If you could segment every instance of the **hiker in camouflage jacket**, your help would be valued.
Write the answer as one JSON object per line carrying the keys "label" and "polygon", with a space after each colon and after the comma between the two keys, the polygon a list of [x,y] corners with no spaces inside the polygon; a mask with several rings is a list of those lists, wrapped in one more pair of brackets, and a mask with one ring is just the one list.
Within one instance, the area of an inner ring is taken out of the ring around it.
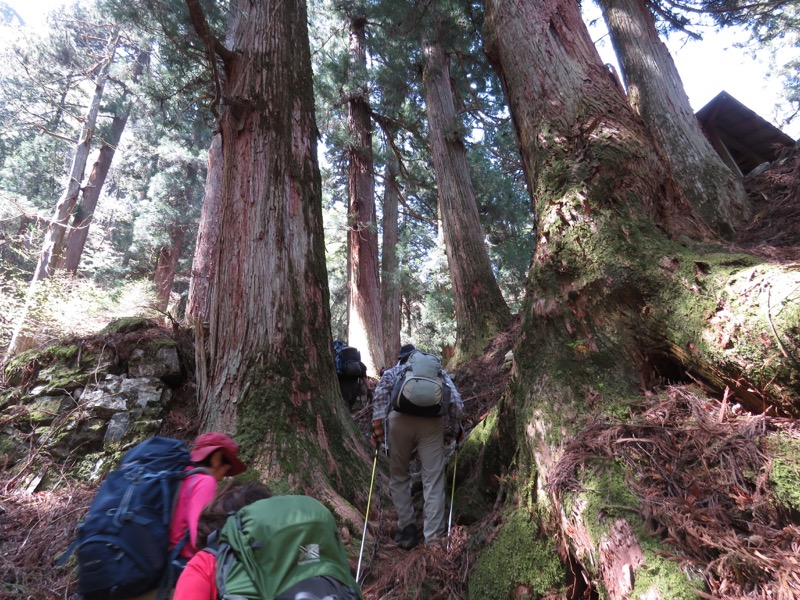
{"label": "hiker in camouflage jacket", "polygon": [[450,400],[446,417],[425,417],[401,413],[391,408],[391,397],[396,381],[406,373],[408,357],[417,350],[411,343],[401,347],[397,365],[385,371],[374,392],[373,415],[373,443],[376,447],[388,440],[390,469],[390,490],[393,503],[397,511],[398,532],[394,539],[399,546],[406,549],[413,548],[419,542],[411,491],[410,459],[415,448],[420,461],[424,503],[424,519],[423,532],[425,543],[431,543],[444,534],[446,529],[445,506],[445,467],[444,448],[445,418],[448,420],[448,428],[460,442],[463,432],[461,421],[463,410],[463,400],[448,373],[441,369],[442,383],[450,389]]}

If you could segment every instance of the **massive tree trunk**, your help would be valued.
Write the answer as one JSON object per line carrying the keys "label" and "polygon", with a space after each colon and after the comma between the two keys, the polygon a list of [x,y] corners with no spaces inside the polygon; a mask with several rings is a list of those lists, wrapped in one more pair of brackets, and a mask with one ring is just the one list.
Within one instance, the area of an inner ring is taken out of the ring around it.
{"label": "massive tree trunk", "polygon": [[154,282],[158,302],[157,309],[165,313],[167,309],[176,273],[176,269],[185,238],[185,227],[179,224],[173,224],[168,229],[170,243],[159,248],[154,276]]}
{"label": "massive tree trunk", "polygon": [[631,105],[653,134],[670,168],[677,176],[672,178],[678,190],[716,232],[728,236],[743,224],[749,213],[740,174],[734,174],[723,162],[703,133],[691,107],[673,60],[655,28],[653,15],[642,0],[599,0],[616,54],[619,58]]}
{"label": "massive tree trunk", "polygon": [[44,239],[35,270],[27,294],[25,303],[15,325],[6,356],[8,357],[24,349],[32,342],[30,336],[22,331],[34,302],[39,281],[51,277],[62,258],[64,238],[69,218],[78,198],[98,114],[110,68],[119,42],[119,27],[113,27],[110,32],[105,54],[99,64],[93,78],[94,88],[90,104],[84,117],[82,127],[75,147],[71,167],[67,176],[65,188],[55,207],[53,215],[45,232]]}
{"label": "massive tree trunk", "polygon": [[[106,178],[134,103],[128,100],[128,89],[121,100],[123,108],[120,113],[114,116],[109,133],[103,141],[98,157],[93,166],[87,184],[83,189],[79,209],[73,217],[71,227],[65,243],[66,247],[62,268],[73,273],[77,272],[88,235],[89,228]],[[150,56],[149,51],[141,51],[138,56],[132,76],[133,83],[138,81]]]}
{"label": "massive tree trunk", "polygon": [[366,18],[362,15],[350,17],[349,53],[350,57],[349,82],[351,89],[348,105],[348,128],[350,139],[348,146],[348,170],[349,200],[348,213],[349,277],[348,343],[360,349],[362,359],[370,376],[377,377],[381,367],[385,365],[380,293],[378,239],[374,193],[374,167],[372,141],[372,129],[367,94],[365,32]]}
{"label": "massive tree trunk", "polygon": [[310,491],[360,528],[360,513],[339,496],[367,489],[367,450],[340,397],[334,368],[322,220],[321,191],[305,1],[297,0],[234,1],[230,7],[228,48],[213,37],[198,0],[187,0],[192,21],[200,36],[223,62],[226,76],[220,81],[223,104],[219,126],[221,138],[220,227],[209,305],[209,322],[205,371],[199,372],[199,407],[203,428],[232,432],[243,448],[245,460],[275,489]]}
{"label": "massive tree trunk", "polygon": [[[199,224],[186,311],[186,323],[200,327],[209,320],[209,304],[216,267],[217,247],[219,239],[222,175],[222,137],[218,134],[213,137],[207,160],[207,176],[205,185],[204,200]],[[198,343],[196,348],[198,368],[203,368],[207,363],[203,344]]]}
{"label": "massive tree trunk", "polygon": [[400,300],[399,263],[397,254],[398,234],[398,220],[400,191],[397,179],[399,169],[397,159],[389,143],[387,145],[382,224],[382,264],[381,291],[385,361],[383,366],[388,367],[392,365],[401,345],[400,327],[401,323]]}
{"label": "massive tree trunk", "polygon": [[510,312],[503,298],[491,267],[485,245],[471,176],[450,80],[449,60],[436,32],[429,38],[423,40],[423,82],[431,148],[442,221],[445,246],[453,291],[457,332],[455,362],[481,354],[488,340],[506,327],[510,318]]}
{"label": "massive tree trunk", "polygon": [[[800,272],[762,264],[750,257],[728,253],[722,246],[692,245],[691,239],[708,239],[710,232],[674,188],[681,171],[670,174],[648,132],[608,77],[573,1],[487,0],[487,51],[503,81],[518,136],[536,214],[538,241],[529,277],[523,322],[514,352],[514,374],[507,397],[500,407],[500,440],[517,440],[507,452],[513,456],[518,489],[529,490],[542,512],[542,526],[557,538],[587,579],[605,598],[688,598],[701,584],[662,555],[674,553],[658,535],[650,535],[645,513],[630,492],[640,473],[622,471],[620,464],[587,454],[573,463],[570,487],[560,486],[559,462],[568,443],[592,422],[620,419],[648,400],[654,374],[675,378],[690,376],[722,396],[726,387],[739,404],[761,410],[765,399],[775,404],[771,410],[797,415],[800,407],[792,357],[800,346],[800,333],[793,324],[799,309],[789,304],[790,291],[800,284]],[[777,344],[763,341],[771,330],[789,351],[784,355]],[[728,314],[736,316],[724,334],[718,333]],[[776,291],[770,302],[762,292],[766,286]]]}

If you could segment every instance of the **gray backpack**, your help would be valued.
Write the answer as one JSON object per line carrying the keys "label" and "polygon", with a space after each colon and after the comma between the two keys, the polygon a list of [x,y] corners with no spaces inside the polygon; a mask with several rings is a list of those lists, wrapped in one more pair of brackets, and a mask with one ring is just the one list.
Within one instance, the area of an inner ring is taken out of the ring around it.
{"label": "gray backpack", "polygon": [[392,391],[391,398],[391,405],[393,409],[401,413],[426,417],[437,417],[447,414],[450,400],[450,389],[444,382],[442,374],[441,363],[436,356],[418,351],[414,351],[407,360],[405,369],[400,375]]}

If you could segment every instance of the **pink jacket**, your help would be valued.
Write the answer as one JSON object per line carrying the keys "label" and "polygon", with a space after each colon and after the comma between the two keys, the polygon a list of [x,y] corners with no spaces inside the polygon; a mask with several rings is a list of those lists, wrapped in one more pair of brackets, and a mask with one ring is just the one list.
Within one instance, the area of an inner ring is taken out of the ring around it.
{"label": "pink jacket", "polygon": [[189,539],[179,552],[179,556],[189,559],[199,551],[196,546],[197,538],[197,528],[201,511],[214,497],[217,486],[217,479],[211,475],[203,473],[198,473],[189,476],[182,482],[171,524],[170,533],[170,547],[175,547],[184,537],[187,529],[189,533]]}

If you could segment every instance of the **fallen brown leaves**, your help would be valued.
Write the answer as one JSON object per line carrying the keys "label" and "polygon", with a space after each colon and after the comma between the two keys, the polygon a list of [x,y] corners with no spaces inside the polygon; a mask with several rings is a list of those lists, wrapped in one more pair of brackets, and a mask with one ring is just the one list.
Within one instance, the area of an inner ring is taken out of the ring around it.
{"label": "fallen brown leaves", "polygon": [[[5,492],[0,500],[0,572],[0,600],[43,600],[77,598],[74,582],[74,559],[61,568],[54,567],[57,558],[67,549],[73,538],[76,524],[84,516],[95,490],[82,486],[77,486],[54,492],[38,492],[32,494],[20,491]],[[6,489],[5,484],[0,482],[1,489]]]}
{"label": "fallen brown leaves", "polygon": [[554,472],[550,485],[556,496],[581,487],[577,474],[580,466],[601,459],[621,461],[627,474],[636,474],[626,482],[640,500],[640,515],[652,531],[675,549],[674,559],[690,563],[705,575],[713,598],[760,598],[791,599],[800,597],[800,528],[797,516],[776,503],[769,481],[770,457],[763,444],[769,432],[778,432],[800,440],[799,421],[759,415],[736,414],[730,406],[699,394],[692,387],[668,387],[628,423],[593,423],[567,444],[564,456]]}
{"label": "fallen brown leaves", "polygon": [[754,208],[754,215],[746,227],[737,232],[735,243],[769,260],[780,261],[800,260],[800,144],[790,148],[786,148],[767,170],[757,175],[748,176],[744,183],[751,204]]}
{"label": "fallen brown leaves", "polygon": [[380,600],[400,599],[407,600],[451,600],[466,597],[466,583],[470,568],[474,564],[475,556],[468,549],[469,536],[466,530],[458,526],[453,526],[448,539],[442,539],[441,543],[428,545],[422,544],[409,551],[399,549],[387,538],[384,542],[385,549],[373,575],[363,586],[364,597]]}

